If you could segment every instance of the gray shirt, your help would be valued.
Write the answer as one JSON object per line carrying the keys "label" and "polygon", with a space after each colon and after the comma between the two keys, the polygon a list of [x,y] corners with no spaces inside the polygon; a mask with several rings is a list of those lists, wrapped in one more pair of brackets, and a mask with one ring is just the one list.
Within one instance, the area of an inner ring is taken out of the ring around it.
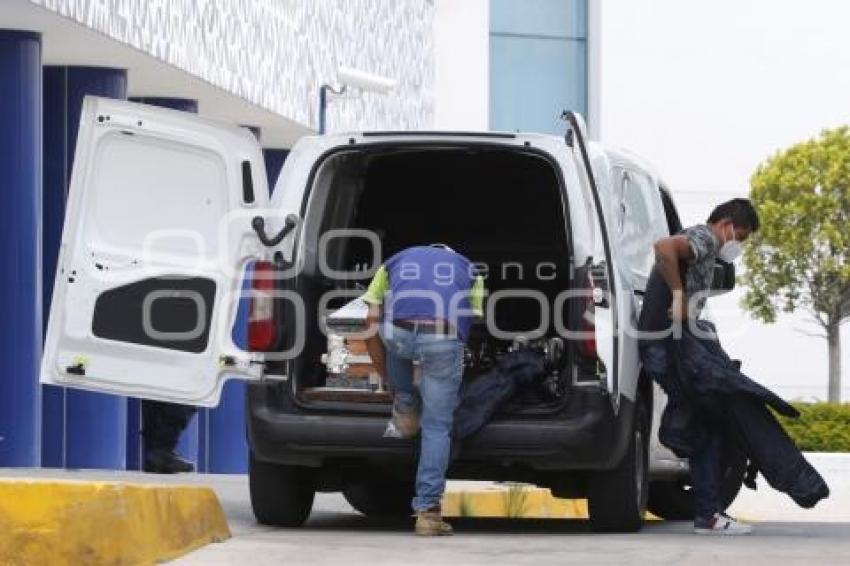
{"label": "gray shirt", "polygon": [[[707,225],[697,225],[686,229],[678,234],[686,237],[693,252],[693,258],[679,263],[684,275],[685,292],[689,301],[696,300],[688,315],[695,319],[699,317],[707,299],[705,292],[710,290],[713,282],[714,266],[719,247],[718,243]],[[672,298],[670,289],[657,266],[651,271],[645,292],[645,297],[637,328],[641,331],[640,346],[644,348],[664,340],[669,336],[672,326],[668,312]]]}
{"label": "gray shirt", "polygon": [[719,249],[719,245],[710,228],[705,223],[684,229],[680,234],[687,238],[693,252],[694,257],[687,261],[687,272],[685,276],[685,292],[689,302],[696,298],[696,312],[691,314],[698,317],[705,305],[707,298],[705,292],[710,290],[713,280],[715,260]]}

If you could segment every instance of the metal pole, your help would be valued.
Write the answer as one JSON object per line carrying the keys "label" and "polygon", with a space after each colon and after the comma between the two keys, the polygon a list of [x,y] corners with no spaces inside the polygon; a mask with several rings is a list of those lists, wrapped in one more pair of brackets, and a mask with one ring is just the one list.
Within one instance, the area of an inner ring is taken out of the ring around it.
{"label": "metal pole", "polygon": [[345,93],[347,89],[347,85],[344,85],[337,90],[327,84],[325,84],[320,87],[319,98],[320,96],[319,107],[319,135],[326,135],[326,117],[328,102],[329,102],[328,95],[329,92],[337,95],[341,95]]}
{"label": "metal pole", "polygon": [[320,97],[319,106],[319,134],[323,136],[326,132],[326,122],[327,100],[327,91],[330,87],[327,85],[322,85],[320,88],[319,99]]}

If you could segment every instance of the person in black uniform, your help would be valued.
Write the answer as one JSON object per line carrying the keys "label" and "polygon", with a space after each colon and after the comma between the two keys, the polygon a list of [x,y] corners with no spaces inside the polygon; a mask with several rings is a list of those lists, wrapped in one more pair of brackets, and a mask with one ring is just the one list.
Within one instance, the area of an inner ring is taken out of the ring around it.
{"label": "person in black uniform", "polygon": [[196,407],[156,401],[142,400],[142,430],[144,453],[144,459],[143,468],[145,472],[167,474],[194,471],[194,465],[176,453],[176,447],[180,436],[197,412]]}

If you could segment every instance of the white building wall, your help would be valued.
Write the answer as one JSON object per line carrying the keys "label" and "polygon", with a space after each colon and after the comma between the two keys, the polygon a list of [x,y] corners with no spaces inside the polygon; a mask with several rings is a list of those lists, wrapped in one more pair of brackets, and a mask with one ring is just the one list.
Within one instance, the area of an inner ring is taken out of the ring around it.
{"label": "white building wall", "polygon": [[[598,79],[592,93],[598,137],[604,142],[629,148],[654,162],[673,189],[686,223],[704,221],[713,204],[748,192],[748,179],[759,162],[777,150],[816,135],[821,129],[850,123],[850,36],[847,32],[850,4],[843,0],[746,0],[594,0],[598,18],[597,36]],[[728,350],[745,361],[753,376],[776,387],[779,392],[792,397],[826,396],[827,362],[825,341],[799,332],[816,330],[799,317],[784,317],[777,325],[762,325],[742,316],[737,304],[741,293],[714,302]],[[843,364],[850,368],[850,326],[845,326]],[[844,399],[850,398],[850,372],[845,371]]]}
{"label": "white building wall", "polygon": [[435,0],[434,31],[435,65],[435,128],[446,130],[488,130],[489,119],[489,0]]}
{"label": "white building wall", "polygon": [[341,65],[398,79],[398,87],[388,96],[366,93],[361,99],[332,105],[328,114],[330,130],[432,128],[434,117],[433,84],[434,77],[432,28],[434,8],[432,0],[30,0],[33,4],[40,5],[171,64],[258,105],[296,121],[316,128],[319,86],[325,82],[335,83],[337,65]]}

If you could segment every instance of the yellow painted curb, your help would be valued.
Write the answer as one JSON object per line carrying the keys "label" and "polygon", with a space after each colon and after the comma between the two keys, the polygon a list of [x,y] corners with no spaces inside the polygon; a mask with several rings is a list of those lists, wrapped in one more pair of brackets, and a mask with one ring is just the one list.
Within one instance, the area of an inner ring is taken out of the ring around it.
{"label": "yellow painted curb", "polygon": [[586,499],[562,499],[554,497],[548,489],[517,485],[512,486],[470,491],[449,491],[445,493],[442,505],[444,515],[452,517],[530,518],[586,519],[588,515]]}
{"label": "yellow painted curb", "polygon": [[175,558],[210,542],[224,540],[230,537],[228,525],[215,493],[209,488],[193,486],[132,484],[116,482],[100,482],[0,479],[0,565],[49,564],[53,566],[79,564],[150,564]]}
{"label": "yellow painted curb", "polygon": [[[587,499],[562,499],[553,496],[549,489],[517,484],[504,486],[497,485],[492,488],[475,490],[447,491],[444,495],[442,502],[443,515],[450,517],[513,518],[544,519],[588,519]],[[646,520],[659,520],[655,516],[647,512]]]}

